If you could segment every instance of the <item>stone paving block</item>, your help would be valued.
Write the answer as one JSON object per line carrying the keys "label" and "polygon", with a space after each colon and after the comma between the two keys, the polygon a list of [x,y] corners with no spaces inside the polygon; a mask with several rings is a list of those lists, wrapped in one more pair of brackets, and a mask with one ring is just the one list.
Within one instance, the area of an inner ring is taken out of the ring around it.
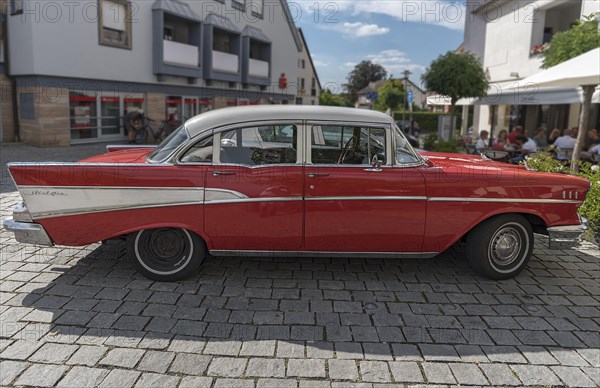
{"label": "stone paving block", "polygon": [[224,378],[220,378],[215,381],[213,388],[255,388],[254,380],[238,379]]}
{"label": "stone paving block", "polygon": [[488,381],[480,370],[477,365],[473,364],[455,363],[450,363],[449,365],[452,372],[458,383],[464,385],[487,385]]}
{"label": "stone paving block", "polygon": [[110,371],[106,369],[84,367],[82,366],[75,366],[67,373],[65,377],[61,379],[57,386],[59,387],[78,388],[97,387],[103,381]]}
{"label": "stone paving block", "polygon": [[547,349],[549,350],[553,357],[557,359],[560,365],[567,366],[589,366],[589,363],[577,353],[577,351],[573,349],[568,349],[551,347]]}
{"label": "stone paving block", "polygon": [[328,360],[329,379],[338,380],[357,380],[359,377],[357,366],[355,360]]}
{"label": "stone paving block", "polygon": [[443,363],[431,363],[427,362],[422,364],[423,369],[425,373],[426,380],[430,383],[441,384],[456,384],[456,381],[448,365]]}
{"label": "stone paving block", "polygon": [[256,388],[297,388],[298,384],[297,380],[287,379],[263,378],[262,378],[257,381]]}
{"label": "stone paving block", "polygon": [[386,383],[391,381],[388,365],[386,362],[380,361],[359,361],[361,379],[366,382]]}
{"label": "stone paving block", "polygon": [[129,349],[117,348],[109,351],[104,358],[100,361],[100,365],[107,365],[126,368],[133,368],[138,362],[144,354],[144,350],[134,349]]}
{"label": "stone paving block", "polygon": [[212,357],[204,355],[188,353],[180,353],[175,356],[175,358],[171,364],[169,371],[175,373],[180,373],[190,375],[195,375],[197,376],[202,375],[205,373],[212,358]]}
{"label": "stone paving block", "polygon": [[322,378],[326,377],[325,366],[325,361],[323,360],[290,359],[288,361],[287,376],[292,377]]}
{"label": "stone paving block", "polygon": [[67,369],[67,367],[63,365],[41,364],[33,364],[19,376],[14,385],[25,386],[48,387],[54,387]]}
{"label": "stone paving block", "polygon": [[145,388],[168,387],[173,387],[177,386],[180,378],[175,376],[164,375],[155,373],[143,373],[135,385],[136,388]]}
{"label": "stone paving block", "polygon": [[560,381],[556,376],[549,368],[544,366],[530,365],[512,365],[510,366],[515,373],[517,377],[521,380],[524,385],[534,385],[538,386],[559,385],[562,383]]}
{"label": "stone paving block", "polygon": [[597,387],[596,383],[580,370],[580,368],[564,366],[552,366],[551,368],[554,373],[568,386],[573,387]]}
{"label": "stone paving block", "polygon": [[363,359],[364,357],[363,350],[361,344],[353,342],[336,342],[334,345],[336,353],[336,357],[339,359]]}
{"label": "stone paving block", "polygon": [[182,378],[180,383],[179,388],[210,388],[213,382],[213,378],[207,377],[187,376]]}
{"label": "stone paving block", "polygon": [[280,378],[285,377],[285,364],[284,360],[280,359],[253,358],[249,360],[248,365],[246,371],[246,375],[250,377]]}
{"label": "stone paving block", "polygon": [[483,346],[481,347],[491,362],[506,363],[522,363],[526,364],[527,362],[516,348],[511,346]]}
{"label": "stone paving block", "polygon": [[241,341],[233,341],[212,339],[207,342],[203,352],[205,354],[215,355],[230,356],[236,356],[239,354],[241,347]]}
{"label": "stone paving block", "polygon": [[44,344],[36,341],[26,341],[22,340],[14,343],[6,348],[2,353],[2,359],[24,360],[28,358],[32,354],[39,348]]}
{"label": "stone paving block", "polygon": [[63,363],[68,360],[71,355],[78,349],[78,345],[71,345],[50,343],[46,343],[32,355],[29,359],[30,362]]}
{"label": "stone paving block", "polygon": [[297,341],[277,341],[277,358],[305,358],[305,347],[303,342]]}
{"label": "stone paving block", "polygon": [[247,362],[247,359],[243,358],[219,357],[214,357],[211,362],[207,373],[209,376],[222,377],[241,377],[244,373]]}
{"label": "stone paving block", "polygon": [[0,386],[9,386],[12,381],[24,370],[30,365],[24,362],[4,360],[0,360]]}
{"label": "stone paving block", "polygon": [[424,357],[428,361],[459,361],[460,357],[452,345],[432,344],[420,344],[419,348]]}
{"label": "stone paving block", "polygon": [[508,365],[500,364],[480,364],[480,367],[483,371],[490,383],[495,386],[517,386],[521,385],[520,380],[515,377],[515,375]]}
{"label": "stone paving block", "polygon": [[157,351],[147,351],[144,355],[136,369],[148,372],[165,373],[168,369],[171,363],[175,357],[175,353],[171,352]]}
{"label": "stone paving block", "polygon": [[405,362],[395,361],[388,363],[393,376],[394,380],[399,383],[423,383],[424,379],[418,364],[415,362]]}
{"label": "stone paving block", "polygon": [[276,341],[272,340],[264,340],[260,341],[243,341],[239,356],[254,356],[273,357],[275,353],[276,345]]}
{"label": "stone paving block", "polygon": [[106,352],[107,348],[99,346],[81,345],[77,350],[69,359],[65,364],[72,365],[79,365],[94,366],[103,356]]}

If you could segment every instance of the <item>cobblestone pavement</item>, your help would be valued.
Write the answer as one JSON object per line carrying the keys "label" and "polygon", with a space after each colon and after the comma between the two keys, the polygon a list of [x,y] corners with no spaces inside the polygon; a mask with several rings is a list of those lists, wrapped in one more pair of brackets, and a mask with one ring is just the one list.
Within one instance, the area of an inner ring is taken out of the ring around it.
{"label": "cobblestone pavement", "polygon": [[[469,268],[459,245],[433,260],[269,258],[207,258],[198,276],[182,282],[156,283],[138,275],[126,258],[122,241],[80,248],[36,247],[15,243],[10,233],[0,231],[0,386],[17,385],[80,387],[92,386],[117,387],[375,387],[386,385],[410,386],[426,383],[434,385],[556,386],[589,387],[600,386],[600,254],[597,248],[586,244],[574,250],[551,251],[544,248],[545,238],[539,237],[528,269],[515,279],[495,283],[475,275]],[[2,204],[0,215],[5,218],[20,199],[17,192],[1,194]]]}

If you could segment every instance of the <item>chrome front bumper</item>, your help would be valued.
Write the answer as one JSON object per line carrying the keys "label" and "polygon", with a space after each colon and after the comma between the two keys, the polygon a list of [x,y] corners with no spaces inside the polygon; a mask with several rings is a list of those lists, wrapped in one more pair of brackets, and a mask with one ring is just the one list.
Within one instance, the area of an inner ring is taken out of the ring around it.
{"label": "chrome front bumper", "polygon": [[16,221],[11,217],[7,217],[3,223],[4,229],[12,232],[15,234],[15,238],[18,242],[31,244],[53,246],[54,244],[42,226],[32,222],[22,222]]}
{"label": "chrome front bumper", "polygon": [[547,229],[549,237],[549,249],[568,249],[573,247],[578,244],[582,236],[589,228],[589,224],[586,219],[582,219],[581,224],[577,225],[551,227]]}

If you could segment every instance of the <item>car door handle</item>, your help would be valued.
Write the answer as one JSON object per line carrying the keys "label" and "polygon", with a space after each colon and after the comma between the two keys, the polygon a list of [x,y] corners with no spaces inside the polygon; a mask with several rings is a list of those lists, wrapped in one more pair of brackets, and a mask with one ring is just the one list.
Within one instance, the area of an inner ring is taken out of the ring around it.
{"label": "car door handle", "polygon": [[330,173],[325,173],[311,172],[307,174],[309,178],[321,177],[325,177],[331,175]]}
{"label": "car door handle", "polygon": [[216,177],[220,176],[229,175],[234,175],[237,173],[230,171],[214,171],[213,170],[212,175]]}

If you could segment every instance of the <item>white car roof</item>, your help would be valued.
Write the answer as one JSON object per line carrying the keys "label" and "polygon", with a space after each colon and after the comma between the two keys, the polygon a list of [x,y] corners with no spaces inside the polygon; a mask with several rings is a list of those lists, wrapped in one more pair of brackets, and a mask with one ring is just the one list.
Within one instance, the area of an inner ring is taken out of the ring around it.
{"label": "white car roof", "polygon": [[185,124],[190,136],[194,137],[208,130],[218,127],[254,121],[282,120],[304,120],[327,121],[362,122],[388,124],[393,123],[392,118],[380,112],[350,108],[323,106],[289,105],[257,105],[253,106],[247,106],[218,109],[203,113],[188,120]]}

